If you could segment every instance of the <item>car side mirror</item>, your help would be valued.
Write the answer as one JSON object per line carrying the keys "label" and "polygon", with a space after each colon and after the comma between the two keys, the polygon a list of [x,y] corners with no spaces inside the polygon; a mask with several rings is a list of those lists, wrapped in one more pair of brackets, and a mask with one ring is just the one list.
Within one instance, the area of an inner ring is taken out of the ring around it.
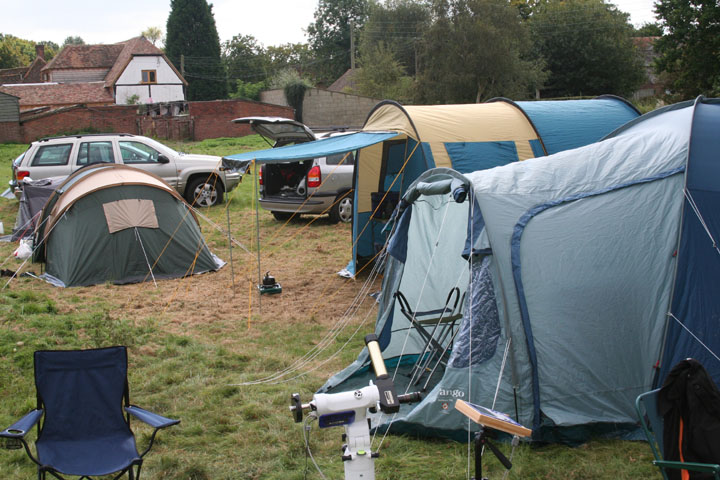
{"label": "car side mirror", "polygon": [[167,156],[163,154],[159,154],[158,159],[158,163],[163,164],[168,164],[170,161],[168,157]]}

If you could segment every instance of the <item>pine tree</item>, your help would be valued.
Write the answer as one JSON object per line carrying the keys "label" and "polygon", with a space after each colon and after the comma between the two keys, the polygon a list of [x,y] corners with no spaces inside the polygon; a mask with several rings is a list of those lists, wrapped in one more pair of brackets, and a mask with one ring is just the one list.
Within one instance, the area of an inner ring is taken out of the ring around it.
{"label": "pine tree", "polygon": [[184,56],[184,75],[189,84],[187,95],[188,100],[213,100],[227,97],[227,85],[221,59],[220,43],[211,6],[204,0],[171,0],[171,11],[167,21],[165,46],[166,54],[173,64],[179,68],[181,64],[181,56]]}

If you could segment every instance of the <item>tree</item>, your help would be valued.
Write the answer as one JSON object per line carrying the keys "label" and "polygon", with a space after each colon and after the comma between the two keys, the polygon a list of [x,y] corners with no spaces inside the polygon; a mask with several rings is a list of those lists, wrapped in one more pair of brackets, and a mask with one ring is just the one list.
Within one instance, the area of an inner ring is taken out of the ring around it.
{"label": "tree", "polygon": [[269,60],[264,48],[253,35],[236,35],[231,40],[227,41],[223,44],[223,61],[229,77],[232,80],[239,80],[246,82],[255,83],[263,80],[268,76],[267,71]]}
{"label": "tree", "polygon": [[356,70],[353,79],[355,86],[354,92],[366,96],[383,99],[391,99],[403,103],[411,103],[414,98],[414,82],[412,77],[407,75],[404,67],[396,58],[392,49],[383,42],[370,45],[365,44],[360,60],[360,68]]}
{"label": "tree", "polygon": [[633,35],[635,37],[647,37],[662,36],[663,32],[662,27],[658,23],[646,22],[641,27],[634,30]]}
{"label": "tree", "polygon": [[27,66],[30,62],[32,57],[29,56],[25,47],[25,40],[20,39],[11,35],[0,34],[0,69],[22,67]]}
{"label": "tree", "polygon": [[[363,65],[367,67],[367,56],[371,52],[378,52],[378,48],[383,49],[387,48],[391,49],[396,59],[402,66],[409,76],[414,76],[417,59],[418,44],[423,34],[427,29],[430,23],[431,8],[425,1],[409,0],[388,0],[385,4],[374,3],[370,5],[368,18],[361,32],[358,49],[361,56],[366,57]],[[384,44],[383,48],[378,47],[380,43]]]}
{"label": "tree", "polygon": [[62,47],[64,47],[68,45],[85,45],[85,43],[83,39],[79,36],[68,36],[64,41],[62,45]]}
{"label": "tree", "polygon": [[692,98],[700,94],[712,95],[720,95],[720,5],[714,0],[658,0],[655,4],[655,11],[665,32],[663,36],[655,42],[654,49],[660,55],[655,67],[667,78],[667,85],[673,93],[682,98]]}
{"label": "tree", "polygon": [[616,7],[601,0],[568,0],[561,2],[545,2],[537,8],[529,21],[537,56],[544,57],[551,75],[542,94],[553,97],[611,94],[629,96],[641,85],[645,78],[642,60],[632,41],[633,28],[628,21],[628,14],[619,11]]}
{"label": "tree", "polygon": [[514,98],[526,98],[543,79],[542,62],[525,58],[530,46],[527,32],[516,9],[502,0],[435,0],[433,4],[433,23],[422,38],[419,71],[417,77],[419,100],[423,103],[459,103],[480,102],[492,97],[503,96]]}
{"label": "tree", "polygon": [[[36,42],[15,37],[11,35],[6,35],[0,34],[0,69],[8,68],[25,67],[31,64],[36,56]],[[53,42],[37,42],[44,45],[45,57],[46,61],[51,60],[59,49],[58,45]]]}
{"label": "tree", "polygon": [[289,105],[295,109],[295,120],[302,122],[303,106],[305,94],[308,88],[312,88],[312,84],[308,79],[301,76],[294,69],[287,69],[280,72],[271,79],[271,88],[282,88],[286,99]]}
{"label": "tree", "polygon": [[273,75],[283,70],[290,68],[294,69],[301,76],[309,72],[309,68],[314,62],[314,58],[312,52],[307,44],[301,43],[289,43],[276,46],[268,46],[265,51],[269,67],[269,72]]}
{"label": "tree", "polygon": [[166,29],[165,51],[171,62],[177,66],[181,66],[181,56],[184,56],[184,75],[189,84],[187,96],[189,100],[211,100],[227,97],[227,82],[221,58],[220,44],[211,5],[205,0],[171,0],[171,11],[168,18]]}
{"label": "tree", "polygon": [[148,40],[154,45],[162,39],[163,31],[158,27],[154,27],[150,26],[140,34]]}
{"label": "tree", "polygon": [[310,48],[318,61],[313,68],[316,79],[319,83],[331,83],[341,76],[351,66],[350,55],[351,41],[350,37],[351,21],[355,32],[362,27],[366,19],[368,6],[368,0],[319,0],[318,6],[314,14],[315,21],[307,27]]}

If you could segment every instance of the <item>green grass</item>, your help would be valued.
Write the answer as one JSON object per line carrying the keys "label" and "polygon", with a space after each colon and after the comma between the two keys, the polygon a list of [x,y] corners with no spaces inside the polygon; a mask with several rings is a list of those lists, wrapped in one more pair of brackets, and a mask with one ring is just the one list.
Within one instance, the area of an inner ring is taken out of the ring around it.
{"label": "green grass", "polygon": [[[262,306],[248,304],[248,287],[256,278],[255,256],[233,249],[236,289],[231,288],[228,267],[216,273],[185,279],[133,286],[101,285],[83,288],[58,289],[31,278],[18,278],[0,292],[0,428],[6,427],[35,406],[32,356],[35,349],[75,349],[121,344],[129,346],[131,400],[138,405],[182,420],[181,425],[160,433],[156,445],[146,459],[142,477],[162,479],[319,479],[311,465],[306,478],[301,426],[292,421],[288,408],[290,394],[298,391],[305,402],[333,373],[352,362],[362,347],[361,336],[372,330],[373,318],[336,358],[319,357],[328,362],[288,382],[255,386],[237,386],[242,381],[265,377],[290,365],[316,344],[359,290],[362,281],[343,283],[333,274],[345,264],[349,249],[349,225],[332,225],[322,218],[306,228],[306,218],[284,226],[262,210],[259,217],[263,266],[276,272],[285,289],[281,295],[262,298]],[[647,443],[612,440],[594,440],[579,447],[522,445],[515,451],[512,478],[537,479],[658,479]],[[390,435],[384,440],[377,465],[377,479],[467,479],[468,451],[466,443]],[[239,188],[229,194],[229,214],[233,236],[255,253],[255,216],[252,208],[253,176],[247,176]],[[311,433],[312,452],[328,479],[342,478],[339,428],[319,430],[315,427]],[[263,146],[256,137],[171,145],[184,151],[225,155]],[[0,478],[34,479],[35,469],[22,450],[0,450]],[[203,231],[212,249],[227,261],[227,234],[202,221]],[[0,179],[5,176],[11,160],[25,148],[20,145],[0,145]],[[8,231],[14,220],[18,202],[0,199],[0,217]],[[0,244],[2,268],[18,269],[21,263],[9,256],[16,245]],[[223,229],[227,223],[226,204],[202,212]],[[487,476],[500,479],[503,470],[490,455],[483,457]],[[141,445],[146,445],[150,431],[135,424]],[[332,352],[351,337],[348,329],[333,344]],[[30,269],[39,273],[40,266],[31,264]],[[353,331],[362,319],[352,320]],[[0,289],[8,279],[0,277]]]}

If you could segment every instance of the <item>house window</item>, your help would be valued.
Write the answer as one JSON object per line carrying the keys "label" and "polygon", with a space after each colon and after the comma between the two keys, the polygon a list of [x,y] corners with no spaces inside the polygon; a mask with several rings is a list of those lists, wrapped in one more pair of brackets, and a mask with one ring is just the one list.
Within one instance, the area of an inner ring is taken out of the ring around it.
{"label": "house window", "polygon": [[145,84],[153,84],[157,83],[156,70],[142,70],[142,83]]}

